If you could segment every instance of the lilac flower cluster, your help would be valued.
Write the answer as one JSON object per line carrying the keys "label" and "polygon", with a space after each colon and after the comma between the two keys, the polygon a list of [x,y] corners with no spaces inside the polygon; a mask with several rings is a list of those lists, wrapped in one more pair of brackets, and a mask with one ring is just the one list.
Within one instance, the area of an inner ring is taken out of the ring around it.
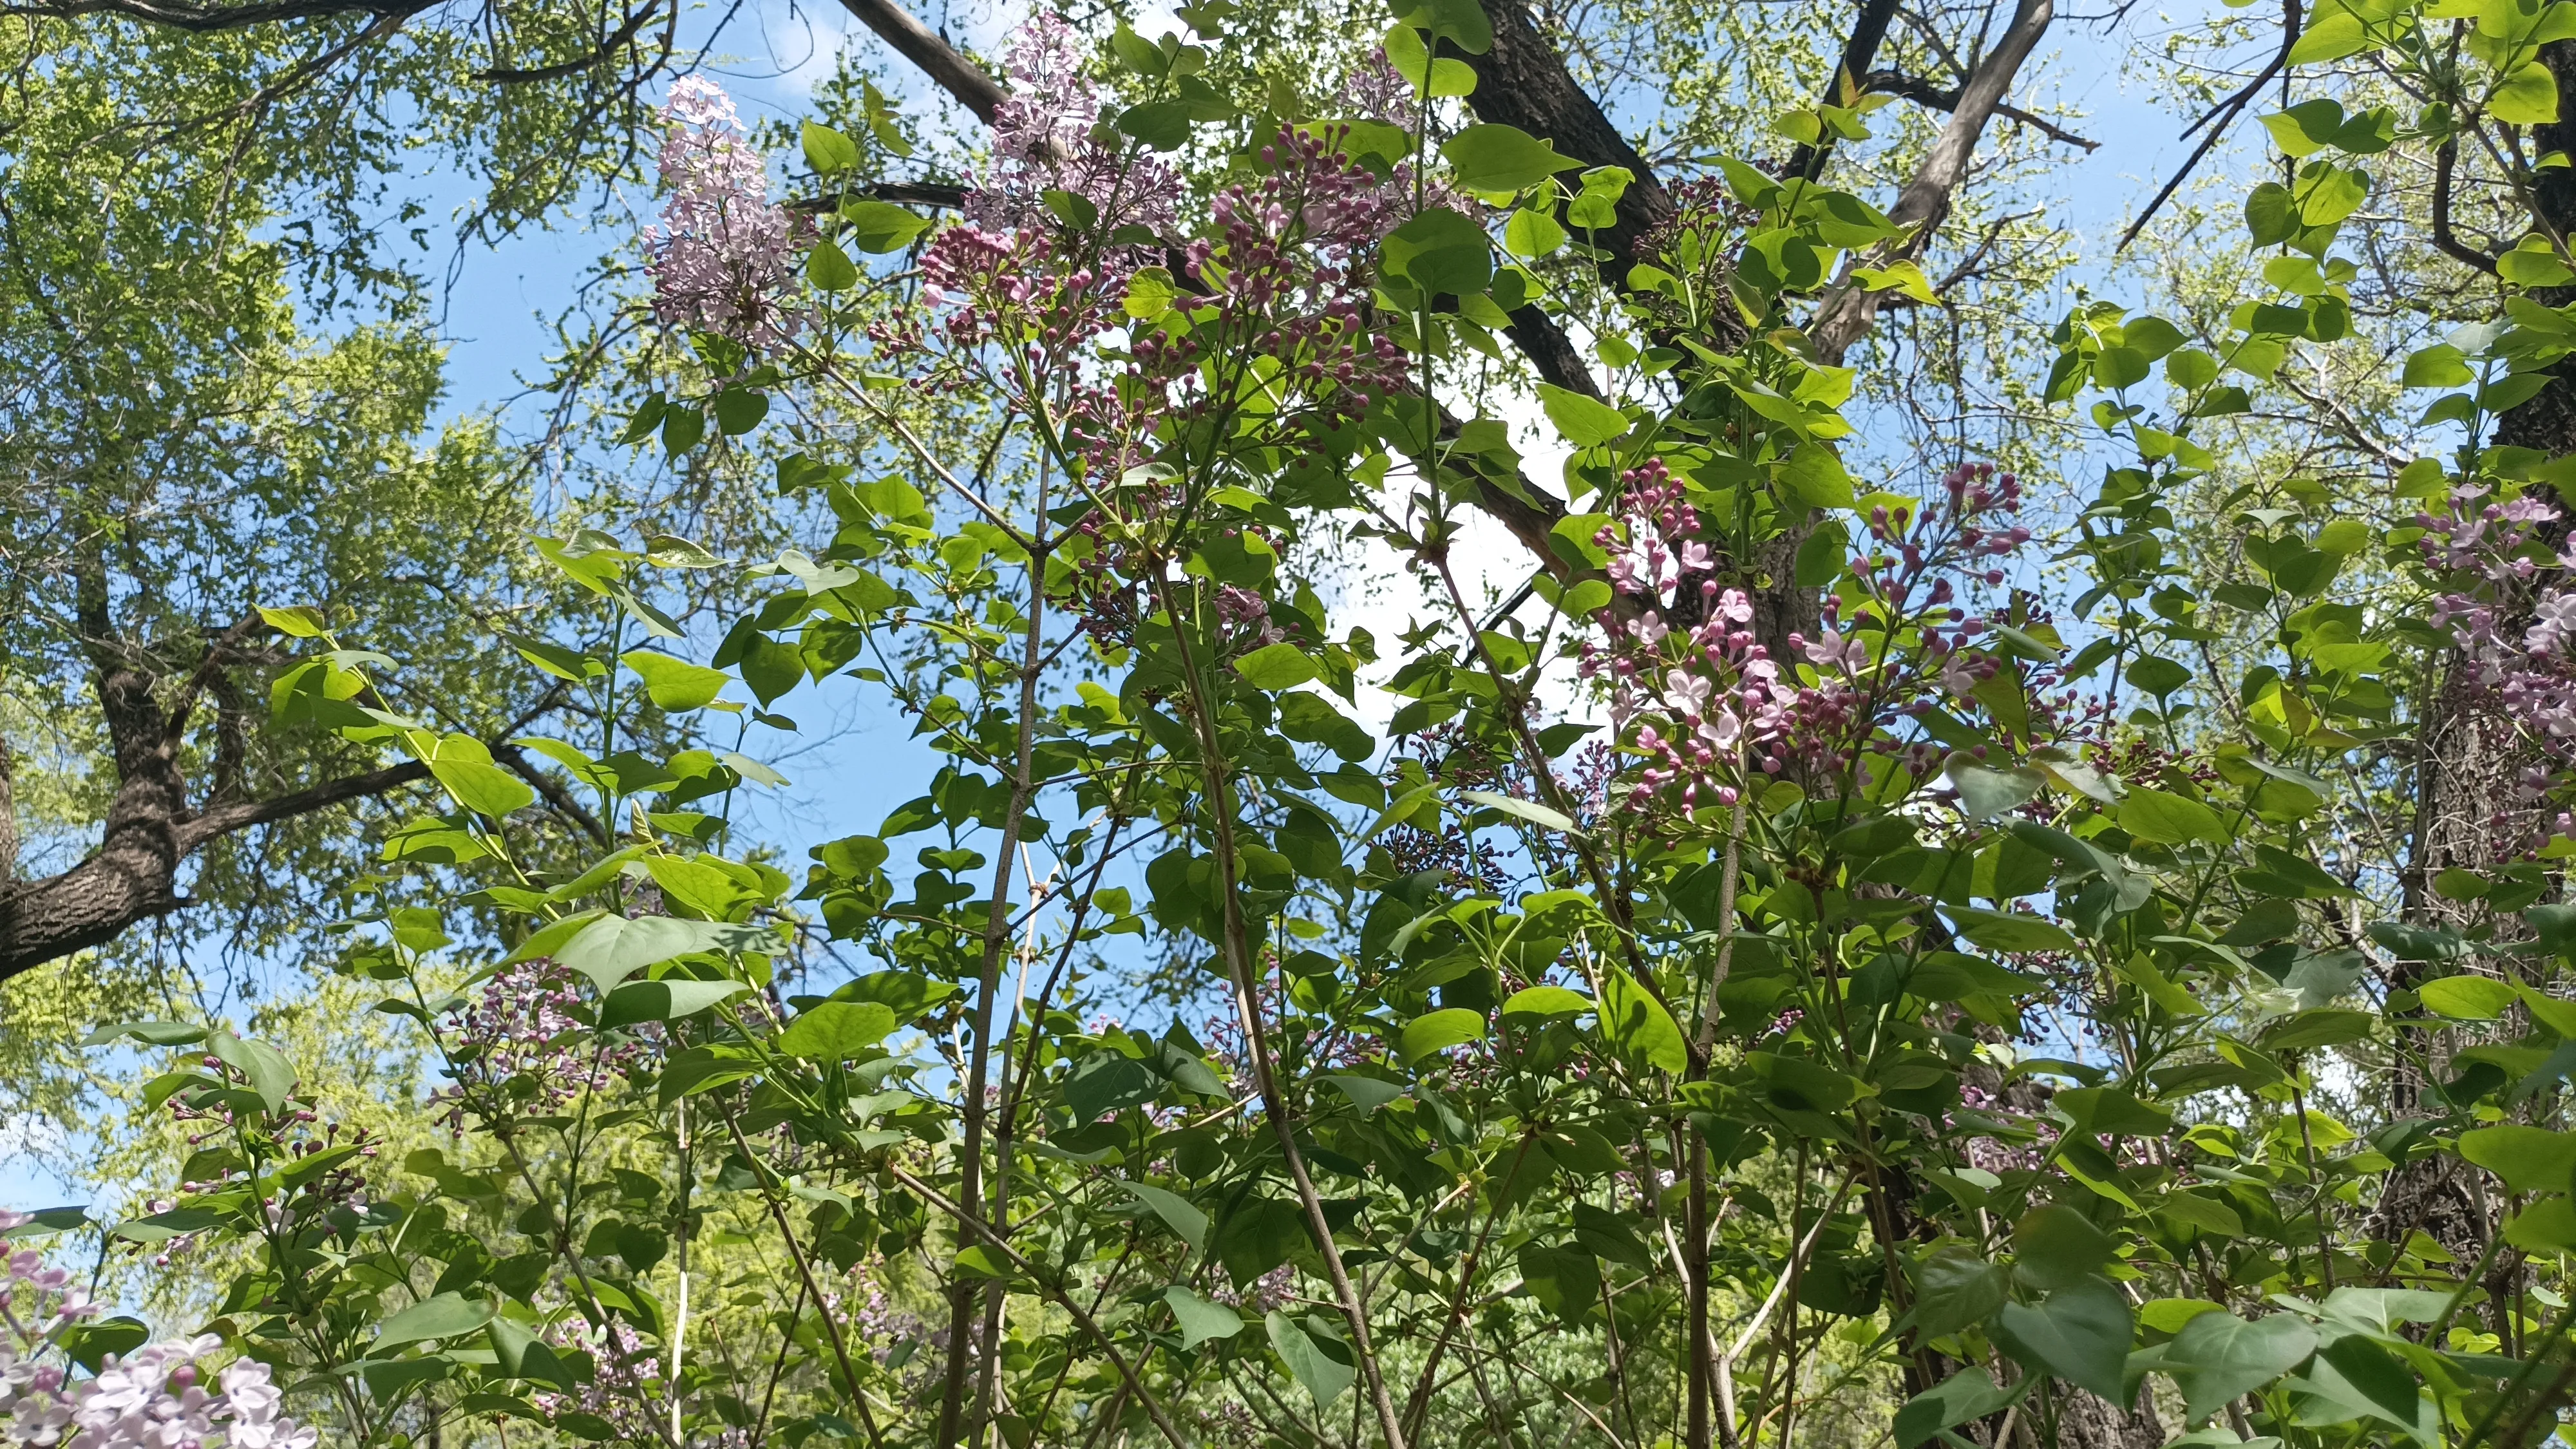
{"label": "lilac flower cluster", "polygon": [[1085,74],[1081,38],[1070,23],[1044,7],[1014,35],[1004,54],[1011,92],[992,118],[993,154],[990,165],[966,200],[966,216],[977,229],[996,234],[1045,229],[1051,222],[1044,193],[1058,190],[1082,197],[1097,213],[1104,232],[1133,224],[1161,234],[1175,225],[1174,201],[1185,189],[1172,169],[1152,156],[1105,144],[1096,136],[1104,107],[1100,93]]}
{"label": "lilac flower cluster", "polygon": [[2495,500],[2482,485],[2455,488],[2439,510],[2418,514],[2423,558],[2450,585],[2435,601],[2430,622],[2448,631],[2467,663],[2468,706],[2482,705],[2507,721],[2537,751],[2542,761],[2519,772],[2519,799],[2498,802],[2487,823],[2503,849],[2544,847],[2556,840],[2576,838],[2576,814],[2561,810],[2536,833],[2516,824],[2514,816],[2543,802],[2558,779],[2576,760],[2576,590],[2551,582],[2533,590],[2546,566],[2560,572],[2576,568],[2576,545],[2551,557],[2542,538],[2562,517],[2555,507],[2530,497]]}
{"label": "lilac flower cluster", "polygon": [[[2476,684],[2493,692],[2496,703],[2556,760],[2576,758],[2576,650],[2569,647],[2576,632],[2576,590],[2550,586],[2529,601],[2529,620],[2515,637],[2506,612],[2541,569],[2533,544],[2537,532],[2560,517],[2556,509],[2530,497],[2488,502],[2483,487],[2456,489],[2441,511],[2417,516],[2424,531],[2420,544],[2427,562],[2462,584],[2438,598],[2431,622],[2447,630],[2473,666]],[[2553,561],[2559,569],[2576,568],[2576,546]]]}
{"label": "lilac flower cluster", "polygon": [[[239,1358],[210,1375],[200,1361],[222,1348],[223,1339],[212,1335],[158,1343],[126,1356],[110,1356],[94,1376],[74,1381],[67,1366],[49,1360],[51,1335],[99,1311],[82,1287],[30,1249],[9,1256],[6,1285],[0,1288],[0,1443],[55,1449],[315,1449],[319,1431],[282,1416],[283,1397],[266,1364]],[[25,1224],[26,1214],[0,1211],[0,1232]]]}
{"label": "lilac flower cluster", "polygon": [[589,1028],[570,1011],[580,1000],[570,971],[549,959],[542,958],[511,964],[482,985],[472,1002],[447,1019],[446,1027],[459,1038],[457,1085],[443,1090],[451,1129],[461,1131],[470,1093],[522,1079],[534,1090],[526,1106],[544,1113],[584,1092],[608,1089],[649,1058],[658,1043],[659,1027],[646,1026],[637,1034],[608,1047],[595,1043]]}
{"label": "lilac flower cluster", "polygon": [[[1638,783],[1688,812],[1708,802],[1732,804],[1749,773],[1868,771],[1865,756],[1900,754],[1894,725],[1945,693],[1965,702],[2004,667],[2000,658],[1972,646],[1990,625],[1959,606],[1957,581],[2001,585],[1999,562],[2029,542],[2029,530],[2010,520],[2020,507],[2018,481],[1985,465],[1961,466],[1942,477],[1945,498],[1921,510],[1874,508],[1866,523],[1870,547],[1850,563],[1856,589],[1827,597],[1817,634],[1790,633],[1786,661],[1754,638],[1752,602],[1716,577],[1722,563],[1679,481],[1657,459],[1627,474],[1613,518],[1597,535],[1613,587],[1632,602],[1626,613],[1605,607],[1596,617],[1608,640],[1584,644],[1579,671],[1586,679],[1606,679],[1612,726],[1651,758]],[[1938,768],[1938,750],[1921,745],[1902,749],[1905,765],[1920,776]],[[2033,711],[2035,729],[2055,723],[2045,702]]]}
{"label": "lilac flower cluster", "polygon": [[734,103],[717,83],[692,75],[674,83],[662,114],[670,127],[659,156],[660,177],[669,192],[659,225],[646,227],[643,238],[655,291],[655,315],[666,325],[716,333],[752,349],[780,346],[804,327],[804,313],[795,301],[797,219],[769,200],[766,161],[746,142]]}

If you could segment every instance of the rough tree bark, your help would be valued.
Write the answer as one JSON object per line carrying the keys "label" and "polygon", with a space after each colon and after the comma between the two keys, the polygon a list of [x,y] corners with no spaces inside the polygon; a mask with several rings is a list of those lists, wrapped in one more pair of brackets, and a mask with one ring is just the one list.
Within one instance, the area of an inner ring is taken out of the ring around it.
{"label": "rough tree bark", "polygon": [[[218,722],[217,780],[196,800],[184,764],[189,735],[206,700],[234,694],[225,672],[255,661],[250,647],[268,628],[254,613],[207,640],[185,672],[115,629],[105,571],[93,559],[76,581],[76,619],[96,701],[109,738],[116,785],[96,848],[65,871],[30,879],[22,874],[13,804],[12,756],[0,740],[0,979],[110,942],[134,926],[194,904],[180,889],[187,861],[211,843],[242,831],[385,795],[429,778],[425,766],[409,762],[352,773],[261,798],[245,798],[225,737],[239,722]],[[528,780],[552,809],[598,837],[601,828],[560,785],[505,742],[543,713],[542,703],[492,741],[493,759]]]}
{"label": "rough tree bark", "polygon": [[[2423,924],[2465,926],[2470,910],[2443,899],[2430,886],[2445,869],[2483,871],[2520,855],[2541,828],[2522,800],[2518,776],[2538,759],[2465,662],[2456,655],[2440,664],[2441,676],[2418,734],[2413,839],[2402,886],[2406,918]],[[2484,1191],[2467,1167],[2439,1154],[2405,1164],[2391,1174],[2373,1211],[2374,1231],[2397,1242],[2420,1229],[2463,1264],[2478,1262],[2500,1224],[2504,1195]],[[2576,453],[2576,360],[2558,363],[2543,390],[2499,417],[2492,443],[2557,458]],[[2460,1033],[2438,1029],[2423,1034],[2423,1063],[2399,1059],[2388,1086],[2392,1114],[2426,1115],[2425,1095],[2446,1072]],[[2562,119],[2532,128],[2534,154],[2576,150],[2576,42],[2557,40],[2540,47],[2539,58],[2556,80]],[[2537,172],[2529,191],[2535,222],[2562,238],[2576,230],[2576,174],[2555,167]],[[2434,214],[2440,248],[2469,266],[2492,274],[2494,263],[2449,235],[2451,165],[2446,158],[2437,175]],[[2500,1247],[2481,1282],[2499,1319],[2523,1266],[2520,1252]],[[2412,989],[2433,973],[2424,963],[2397,962],[2387,974],[2392,988]],[[2538,291],[2535,299],[2556,307],[2576,300],[2576,287]],[[2525,585],[2524,600],[2564,578],[2553,568]],[[2543,532],[2553,545],[2567,542],[2570,529],[2564,520]],[[2503,633],[2517,636],[2519,627],[2508,614]]]}

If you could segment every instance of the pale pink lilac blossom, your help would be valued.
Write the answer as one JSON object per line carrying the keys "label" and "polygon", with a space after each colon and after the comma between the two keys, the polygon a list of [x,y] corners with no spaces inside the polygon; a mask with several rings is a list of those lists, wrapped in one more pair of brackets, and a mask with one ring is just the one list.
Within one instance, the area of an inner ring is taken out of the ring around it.
{"label": "pale pink lilac blossom", "polygon": [[798,222],[788,210],[769,201],[766,162],[746,141],[733,101],[716,82],[690,75],[674,83],[662,114],[670,128],[660,151],[659,170],[668,194],[658,225],[646,227],[643,238],[655,291],[655,314],[665,325],[717,334],[752,349],[777,348],[803,330],[805,316],[796,299]]}
{"label": "pale pink lilac blossom", "polygon": [[[38,1252],[22,1249],[7,1258],[7,1283],[0,1293],[0,1444],[38,1449],[315,1449],[319,1432],[282,1415],[283,1399],[266,1364],[240,1358],[211,1374],[202,1361],[222,1349],[224,1340],[212,1334],[152,1344],[131,1354],[108,1357],[92,1377],[74,1379],[68,1366],[53,1359],[51,1335],[100,1311],[66,1270],[47,1265]],[[0,1211],[0,1232],[23,1225],[27,1214]]]}
{"label": "pale pink lilac blossom", "polygon": [[[1613,588],[1632,601],[1628,618],[1606,608],[1596,616],[1608,639],[1583,646],[1581,676],[1603,682],[1612,725],[1650,758],[1637,777],[1641,788],[1689,810],[1734,802],[1743,779],[1788,769],[1870,772],[1862,757],[1898,753],[1894,727],[1934,689],[1971,703],[2003,663],[1972,644],[1989,626],[1957,605],[1959,584],[2001,585],[1998,563],[2028,542],[2030,531],[2009,519],[2021,503],[2017,480],[1983,465],[1956,467],[1941,478],[1946,498],[1920,511],[1874,508],[1867,521],[1869,549],[1851,562],[1861,592],[1847,620],[1843,594],[1828,595],[1816,635],[1789,633],[1785,661],[1756,639],[1751,599],[1716,576],[1721,564],[1681,483],[1658,459],[1626,474],[1611,520],[1596,535]],[[1891,618],[1906,621],[1922,641],[1919,651],[1885,659]],[[1920,742],[1903,750],[1905,766],[1920,776],[1938,769],[1939,755]],[[2053,724],[2054,714],[2043,701],[2033,716]]]}
{"label": "pale pink lilac blossom", "polygon": [[1136,147],[1104,144],[1094,136],[1102,117],[1102,96],[1085,74],[1081,37],[1062,16],[1043,8],[1014,35],[1004,55],[1011,90],[992,118],[993,156],[966,203],[966,217],[979,229],[998,234],[1052,225],[1044,193],[1060,190],[1080,197],[1096,211],[1103,232],[1134,224],[1160,235],[1175,225],[1175,200],[1184,190],[1172,168]]}

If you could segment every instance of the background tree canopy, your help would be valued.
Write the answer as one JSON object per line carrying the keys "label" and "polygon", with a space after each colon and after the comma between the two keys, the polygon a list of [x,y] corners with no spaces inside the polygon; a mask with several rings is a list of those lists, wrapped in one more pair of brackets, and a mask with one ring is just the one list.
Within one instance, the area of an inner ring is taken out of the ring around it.
{"label": "background tree canopy", "polygon": [[[1506,0],[939,13],[566,4],[0,0],[0,1074],[15,1136],[77,1205],[12,1211],[0,1441],[52,1445],[1440,1445],[2539,1445],[2576,1403],[2568,1080],[2576,1070],[2576,561],[2563,514],[2576,448],[2576,0],[2330,0],[2157,17],[2016,3],[1542,7]],[[542,261],[541,339],[513,328],[502,268]]]}

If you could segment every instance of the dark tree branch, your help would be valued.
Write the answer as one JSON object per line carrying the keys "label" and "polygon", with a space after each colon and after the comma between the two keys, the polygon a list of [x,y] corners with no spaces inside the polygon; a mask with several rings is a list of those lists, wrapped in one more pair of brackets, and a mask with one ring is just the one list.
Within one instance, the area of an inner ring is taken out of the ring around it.
{"label": "dark tree branch", "polygon": [[[1868,92],[1894,95],[1931,109],[1946,112],[1954,112],[1960,96],[1960,89],[1942,89],[1931,81],[1890,70],[1869,72],[1863,88]],[[2005,102],[1996,106],[1995,114],[2039,132],[2053,140],[2091,152],[2098,149],[2100,143],[2063,129],[2045,118]]]}
{"label": "dark tree branch", "polygon": [[591,52],[577,59],[534,68],[494,67],[472,73],[471,78],[478,81],[506,84],[525,84],[563,78],[586,71],[604,63],[631,44],[644,25],[662,11],[662,4],[646,4],[630,14],[621,26]]}
{"label": "dark tree branch", "polygon": [[2490,276],[2499,275],[2498,265],[2493,257],[2460,241],[2453,231],[2452,210],[2454,172],[2457,156],[2457,138],[2445,139],[2436,152],[2431,211],[2431,234],[2436,247],[2445,254]]}
{"label": "dark tree branch", "polygon": [[409,17],[427,7],[420,4],[389,4],[376,0],[287,0],[230,6],[199,6],[155,3],[149,0],[39,0],[34,4],[15,0],[0,6],[0,15],[60,19],[71,19],[91,15],[106,15],[198,33],[216,33],[277,22],[334,17],[355,14],[383,17]]}
{"label": "dark tree branch", "polygon": [[[945,183],[912,181],[877,181],[853,189],[873,200],[951,210],[961,209],[968,191],[964,186]],[[839,204],[839,195],[796,197],[783,203],[791,210],[810,214],[830,211]]]}
{"label": "dark tree branch", "polygon": [[[1876,53],[1897,10],[1896,0],[1864,0],[1835,72],[1824,93],[1824,104],[1847,107],[1853,104],[1865,88],[1860,78],[1870,75]],[[1803,177],[1811,181],[1820,178],[1829,156],[1833,135],[1828,129],[1816,145],[1801,144],[1792,153],[1784,169],[1784,177]]]}
{"label": "dark tree branch", "polygon": [[269,627],[262,616],[254,611],[229,626],[206,646],[198,665],[181,685],[170,704],[164,733],[174,741],[182,736],[199,699],[228,663],[238,662],[240,646],[253,636],[266,632]]}
{"label": "dark tree branch", "polygon": [[2124,251],[2191,173],[2263,87],[2285,67],[2300,32],[2301,12],[2300,0],[2283,0],[2283,36],[2279,49],[2265,68],[2243,87],[2208,112],[2182,133],[2186,136],[2206,125],[2212,129],[2162,188],[2123,235],[2115,251]]}
{"label": "dark tree branch", "polygon": [[1478,79],[1469,101],[1480,121],[1511,125],[1553,143],[1558,151],[1591,167],[1617,166],[1635,178],[1619,200],[1614,225],[1591,239],[1608,253],[1599,264],[1604,281],[1624,292],[1635,245],[1651,229],[1675,214],[1676,204],[1649,164],[1570,74],[1556,47],[1541,33],[1523,0],[1484,0],[1494,40],[1487,53],[1465,57]]}
{"label": "dark tree branch", "polygon": [[427,766],[411,761],[340,778],[268,799],[215,807],[187,822],[179,832],[182,845],[190,852],[219,837],[256,826],[299,817],[342,804],[375,797],[429,778]]}
{"label": "dark tree branch", "polygon": [[841,0],[842,6],[978,118],[990,125],[1007,94],[1002,86],[938,34],[925,27],[895,0]]}
{"label": "dark tree branch", "polygon": [[1526,304],[1510,313],[1506,334],[1528,358],[1544,381],[1556,386],[1597,398],[1603,395],[1579,349],[1553,318],[1535,303]]}

